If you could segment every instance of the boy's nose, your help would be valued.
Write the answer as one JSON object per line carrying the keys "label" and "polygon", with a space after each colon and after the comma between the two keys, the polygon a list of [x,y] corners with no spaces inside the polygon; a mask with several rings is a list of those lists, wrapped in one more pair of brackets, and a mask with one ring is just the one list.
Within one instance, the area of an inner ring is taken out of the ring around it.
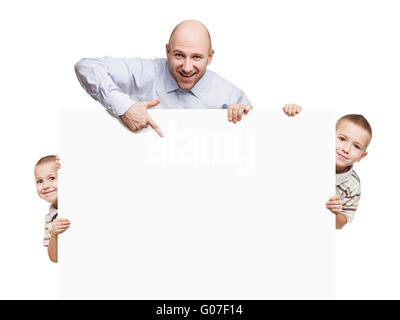
{"label": "boy's nose", "polygon": [[343,150],[347,153],[349,153],[351,147],[351,143],[347,143],[343,146]]}

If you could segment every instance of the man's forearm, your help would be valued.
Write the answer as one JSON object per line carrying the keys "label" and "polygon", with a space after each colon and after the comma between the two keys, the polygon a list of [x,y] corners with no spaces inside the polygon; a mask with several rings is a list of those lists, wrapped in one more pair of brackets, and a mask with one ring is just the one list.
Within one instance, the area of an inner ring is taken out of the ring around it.
{"label": "man's forearm", "polygon": [[337,213],[336,216],[336,229],[338,230],[342,229],[347,222],[347,220],[346,216],[340,213]]}
{"label": "man's forearm", "polygon": [[108,112],[114,116],[119,116],[125,113],[131,105],[132,105],[136,102],[130,98],[131,92],[128,90],[133,86],[132,81],[132,76],[127,66],[128,62],[134,66],[140,62],[134,63],[135,59],[128,60],[124,59],[117,59],[109,57],[105,57],[103,58],[88,58],[82,59],[75,64],[75,71],[80,83],[87,93],[104,106]]}
{"label": "man's forearm", "polygon": [[58,261],[58,236],[53,234],[52,233],[50,240],[48,248],[48,255],[50,259],[52,262],[57,263]]}

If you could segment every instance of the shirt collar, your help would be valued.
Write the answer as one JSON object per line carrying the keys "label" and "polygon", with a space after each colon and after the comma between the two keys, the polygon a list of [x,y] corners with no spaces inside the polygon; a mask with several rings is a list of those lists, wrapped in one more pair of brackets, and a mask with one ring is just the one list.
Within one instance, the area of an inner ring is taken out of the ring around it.
{"label": "shirt collar", "polygon": [[58,212],[58,209],[56,208],[55,207],[52,203],[49,209],[49,214],[52,219]]}
{"label": "shirt collar", "polygon": [[352,166],[349,170],[343,173],[336,174],[336,185],[339,185],[346,181],[352,174],[353,172],[353,168]]}
{"label": "shirt collar", "polygon": [[166,69],[166,92],[168,93],[176,90],[180,88],[179,87],[176,81],[171,74],[169,68],[169,64],[167,60]]}
{"label": "shirt collar", "polygon": [[195,85],[190,91],[198,98],[199,98],[205,94],[210,91],[209,74],[207,70],[206,70],[204,74],[198,81]]}

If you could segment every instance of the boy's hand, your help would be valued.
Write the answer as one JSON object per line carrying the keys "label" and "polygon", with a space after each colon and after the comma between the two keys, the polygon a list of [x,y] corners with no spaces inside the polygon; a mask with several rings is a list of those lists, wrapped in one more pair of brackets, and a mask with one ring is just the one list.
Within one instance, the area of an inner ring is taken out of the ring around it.
{"label": "boy's hand", "polygon": [[52,232],[54,235],[58,235],[62,233],[68,229],[70,225],[70,221],[68,219],[62,218],[58,218],[54,220],[52,226]]}
{"label": "boy's hand", "polygon": [[337,195],[336,195],[332,197],[326,202],[326,208],[330,210],[332,213],[336,214],[340,214],[342,211],[342,204],[339,196]]}
{"label": "boy's hand", "polygon": [[283,111],[290,117],[294,117],[295,115],[300,113],[302,109],[302,107],[298,105],[294,104],[286,104],[285,106],[284,104]]}
{"label": "boy's hand", "polygon": [[58,160],[60,160],[58,156],[56,156],[56,165],[57,169],[60,169],[61,167],[60,161]]}

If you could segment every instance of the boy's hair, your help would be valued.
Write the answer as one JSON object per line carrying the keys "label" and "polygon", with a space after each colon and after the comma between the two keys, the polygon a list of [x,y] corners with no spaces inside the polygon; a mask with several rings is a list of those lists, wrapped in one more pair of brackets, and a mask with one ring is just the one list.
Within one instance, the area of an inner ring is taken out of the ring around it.
{"label": "boy's hair", "polygon": [[363,116],[359,114],[349,114],[342,116],[336,123],[336,129],[337,129],[340,123],[346,120],[351,122],[356,125],[364,129],[369,133],[370,137],[369,141],[371,141],[372,137],[372,129],[369,123],[364,116]]}
{"label": "boy's hair", "polygon": [[50,163],[51,162],[56,161],[56,155],[50,155],[43,157],[36,163],[35,167],[42,164],[46,163]]}

